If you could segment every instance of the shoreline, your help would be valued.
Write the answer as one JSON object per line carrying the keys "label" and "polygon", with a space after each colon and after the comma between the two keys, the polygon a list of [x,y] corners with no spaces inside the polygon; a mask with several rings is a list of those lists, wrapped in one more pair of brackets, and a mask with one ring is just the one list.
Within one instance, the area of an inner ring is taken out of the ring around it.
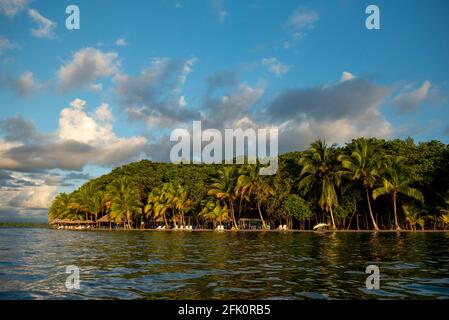
{"label": "shoreline", "polygon": [[48,228],[53,230],[62,231],[77,231],[94,232],[98,231],[103,232],[131,232],[135,231],[144,232],[172,232],[185,233],[196,232],[233,233],[301,233],[314,233],[318,234],[329,233],[449,233],[449,230],[376,230],[322,230],[318,231],[314,230],[227,230],[223,230],[219,231],[208,229],[181,230],[171,229],[85,229],[81,230],[73,229],[63,229],[59,230],[54,228]]}

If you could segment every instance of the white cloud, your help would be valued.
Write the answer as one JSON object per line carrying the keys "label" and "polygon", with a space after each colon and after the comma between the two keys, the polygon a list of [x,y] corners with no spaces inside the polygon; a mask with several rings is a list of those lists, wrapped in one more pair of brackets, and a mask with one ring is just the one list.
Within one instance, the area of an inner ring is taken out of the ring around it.
{"label": "white cloud", "polygon": [[[108,105],[104,103],[96,108],[92,116],[87,114],[84,110],[86,102],[80,99],[75,99],[68,108],[62,109],[60,117],[58,134],[59,142],[64,143],[64,142],[73,141],[85,144],[91,146],[93,151],[86,160],[89,163],[104,166],[108,166],[129,161],[129,159],[135,159],[140,153],[147,142],[146,138],[139,136],[124,138],[117,137],[113,131],[112,123],[114,119]],[[93,117],[97,117],[98,121]]]}
{"label": "white cloud", "polygon": [[120,38],[116,40],[115,43],[118,46],[126,46],[127,44],[126,39],[122,38]]}
{"label": "white cloud", "polygon": [[56,38],[56,33],[55,35],[54,30],[56,27],[56,23],[45,17],[40,14],[37,10],[33,9],[28,9],[28,13],[29,15],[36,24],[37,22],[37,27],[31,29],[31,33],[35,36],[39,38],[48,38],[52,39]]}
{"label": "white cloud", "polygon": [[273,57],[269,58],[263,58],[262,60],[262,64],[268,67],[268,70],[272,73],[276,74],[277,75],[281,75],[289,71],[290,68],[291,67],[284,64],[277,60],[277,58]]}
{"label": "white cloud", "polygon": [[28,4],[29,0],[0,0],[0,13],[2,13],[5,15],[12,17],[14,16],[25,8]]}
{"label": "white cloud", "polygon": [[287,30],[289,35],[289,39],[283,41],[283,46],[286,50],[292,48],[296,46],[300,39],[302,39],[307,32],[308,31],[314,28],[316,22],[319,21],[319,15],[314,11],[301,8],[298,8],[289,16],[285,24]]}
{"label": "white cloud", "polygon": [[8,50],[15,49],[19,47],[17,43],[12,42],[4,36],[2,35],[0,35],[0,54]]}
{"label": "white cloud", "polygon": [[109,107],[109,104],[105,103],[102,103],[95,111],[94,113],[95,117],[98,121],[107,121],[111,122],[114,121],[114,117]]}
{"label": "white cloud", "polygon": [[114,52],[104,52],[98,49],[87,47],[89,48],[84,48],[74,53],[71,61],[58,69],[57,75],[59,82],[59,87],[64,91],[75,88],[87,88],[94,91],[98,91],[102,89],[101,83],[93,83],[100,78],[113,75],[117,73],[119,69],[120,63],[118,60],[118,54]]}
{"label": "white cloud", "polygon": [[340,81],[342,82],[354,79],[355,77],[352,73],[345,71],[343,73],[342,71],[342,75]]}
{"label": "white cloud", "polygon": [[415,109],[421,105],[429,96],[432,85],[427,79],[420,87],[412,91],[400,93],[399,95],[394,98],[394,103],[400,110],[405,111],[410,111]]}
{"label": "white cloud", "polygon": [[52,200],[57,193],[58,187],[61,181],[60,176],[49,173],[42,173],[38,175],[29,174],[17,172],[11,172],[0,170],[0,209],[17,208],[22,210],[25,209],[48,208]]}
{"label": "white cloud", "polygon": [[318,15],[315,11],[303,9],[298,8],[291,14],[287,20],[286,24],[288,28],[290,28],[293,30],[299,30],[307,28],[312,28],[317,21],[319,20],[319,16]]}
{"label": "white cloud", "polygon": [[[112,131],[112,125],[108,122],[100,124],[92,117],[87,114],[84,109],[86,102],[80,99],[76,99],[70,103],[71,108],[66,108],[62,110],[60,115],[58,136],[61,141],[69,140],[92,145],[103,144],[107,144],[112,142],[117,139]],[[101,113],[103,111],[97,109],[94,114]],[[104,104],[99,107],[104,109]]]}
{"label": "white cloud", "polygon": [[137,160],[147,144],[147,139],[141,136],[123,137],[117,137],[113,131],[113,118],[109,113],[109,107],[105,104],[100,105],[91,115],[84,110],[86,102],[80,99],[76,99],[71,102],[70,107],[62,109],[59,120],[59,129],[54,133],[36,140],[29,137],[25,140],[18,138],[25,136],[22,134],[8,132],[15,128],[7,125],[2,133],[9,141],[0,139],[0,169],[28,171],[51,169],[74,170],[80,170],[88,164],[109,167]]}

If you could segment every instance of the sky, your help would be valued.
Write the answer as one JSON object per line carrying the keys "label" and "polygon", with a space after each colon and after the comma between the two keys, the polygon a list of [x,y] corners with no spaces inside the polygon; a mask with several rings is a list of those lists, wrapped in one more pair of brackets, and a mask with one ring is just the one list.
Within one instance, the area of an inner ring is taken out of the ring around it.
{"label": "sky", "polygon": [[[355,137],[404,138],[411,137],[417,142],[435,139],[449,143],[449,45],[447,34],[449,30],[449,2],[444,0],[388,1],[323,0],[317,1],[194,0],[114,1],[85,0],[76,1],[0,0],[0,221],[46,221],[48,207],[58,192],[71,192],[90,179],[108,172],[115,167],[137,160],[169,161],[170,133],[175,128],[192,128],[192,121],[201,120],[204,128],[279,128],[279,153],[304,149],[317,138],[342,145]],[[66,29],[66,8],[69,4],[79,6],[80,29]],[[380,29],[366,29],[367,5],[376,4],[380,13]]]}

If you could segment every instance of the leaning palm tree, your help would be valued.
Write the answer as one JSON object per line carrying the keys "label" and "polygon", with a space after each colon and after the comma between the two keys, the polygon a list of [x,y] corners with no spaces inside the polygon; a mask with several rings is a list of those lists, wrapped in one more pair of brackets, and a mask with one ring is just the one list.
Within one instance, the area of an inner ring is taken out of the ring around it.
{"label": "leaning palm tree", "polygon": [[234,210],[234,202],[236,198],[235,192],[235,188],[237,183],[237,169],[233,166],[228,166],[218,172],[219,176],[213,179],[213,182],[209,191],[208,190],[208,195],[213,195],[218,199],[228,203],[229,208],[231,213],[231,218],[234,228],[238,229],[235,217]]}
{"label": "leaning palm tree", "polygon": [[335,230],[336,227],[332,208],[338,205],[338,201],[336,187],[339,183],[339,178],[337,172],[334,171],[332,163],[331,149],[327,147],[326,141],[318,140],[311,144],[311,146],[300,159],[299,163],[302,167],[300,175],[301,179],[299,183],[299,189],[305,193],[309,193],[313,189],[317,190],[319,194],[319,201],[318,201],[320,208],[331,216],[332,226]]}
{"label": "leaning palm tree", "polygon": [[423,193],[416,189],[409,186],[413,181],[408,177],[410,176],[405,169],[405,158],[401,157],[397,157],[393,159],[388,159],[387,166],[385,170],[385,176],[383,179],[383,186],[375,189],[373,192],[373,199],[375,199],[382,195],[390,195],[392,196],[394,211],[395,227],[397,230],[401,230],[398,220],[397,209],[397,199],[399,194],[402,194],[406,196],[422,202],[424,201]]}
{"label": "leaning palm tree", "polygon": [[360,182],[365,190],[366,198],[371,219],[375,230],[379,230],[378,226],[374,218],[371,205],[370,196],[370,191],[374,186],[376,180],[379,176],[380,162],[379,154],[370,141],[363,138],[354,141],[355,147],[351,154],[351,156],[343,155],[338,156],[338,159],[341,163],[344,169],[341,174],[350,178],[351,180]]}
{"label": "leaning palm tree", "polygon": [[236,196],[239,196],[241,198],[248,198],[255,197],[260,218],[264,229],[268,228],[263,217],[261,209],[262,203],[266,202],[269,197],[274,195],[274,191],[272,187],[268,184],[265,178],[259,174],[260,165],[257,161],[257,163],[253,165],[247,165],[243,167],[240,171],[240,175],[238,178],[235,190]]}

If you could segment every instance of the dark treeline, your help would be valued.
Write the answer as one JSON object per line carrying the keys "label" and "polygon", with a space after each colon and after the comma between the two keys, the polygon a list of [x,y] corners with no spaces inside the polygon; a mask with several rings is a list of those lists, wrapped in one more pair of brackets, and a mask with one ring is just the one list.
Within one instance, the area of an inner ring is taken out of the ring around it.
{"label": "dark treeline", "polygon": [[274,228],[284,224],[293,229],[312,229],[315,224],[324,223],[335,229],[446,229],[449,225],[449,146],[437,141],[415,144],[412,139],[390,141],[359,138],[343,147],[327,146],[325,142],[318,140],[305,151],[287,153],[279,157],[279,168],[277,174],[272,176],[259,176],[259,165],[183,164],[157,163],[146,160],[122,166],[108,174],[92,180],[70,194],[61,193],[54,200],[49,211],[49,219],[90,220],[95,221],[108,214],[110,221],[124,228],[150,228],[158,224],[176,228],[190,224],[200,228],[212,228],[225,224],[227,228],[238,229],[240,218],[259,218],[262,228]]}

